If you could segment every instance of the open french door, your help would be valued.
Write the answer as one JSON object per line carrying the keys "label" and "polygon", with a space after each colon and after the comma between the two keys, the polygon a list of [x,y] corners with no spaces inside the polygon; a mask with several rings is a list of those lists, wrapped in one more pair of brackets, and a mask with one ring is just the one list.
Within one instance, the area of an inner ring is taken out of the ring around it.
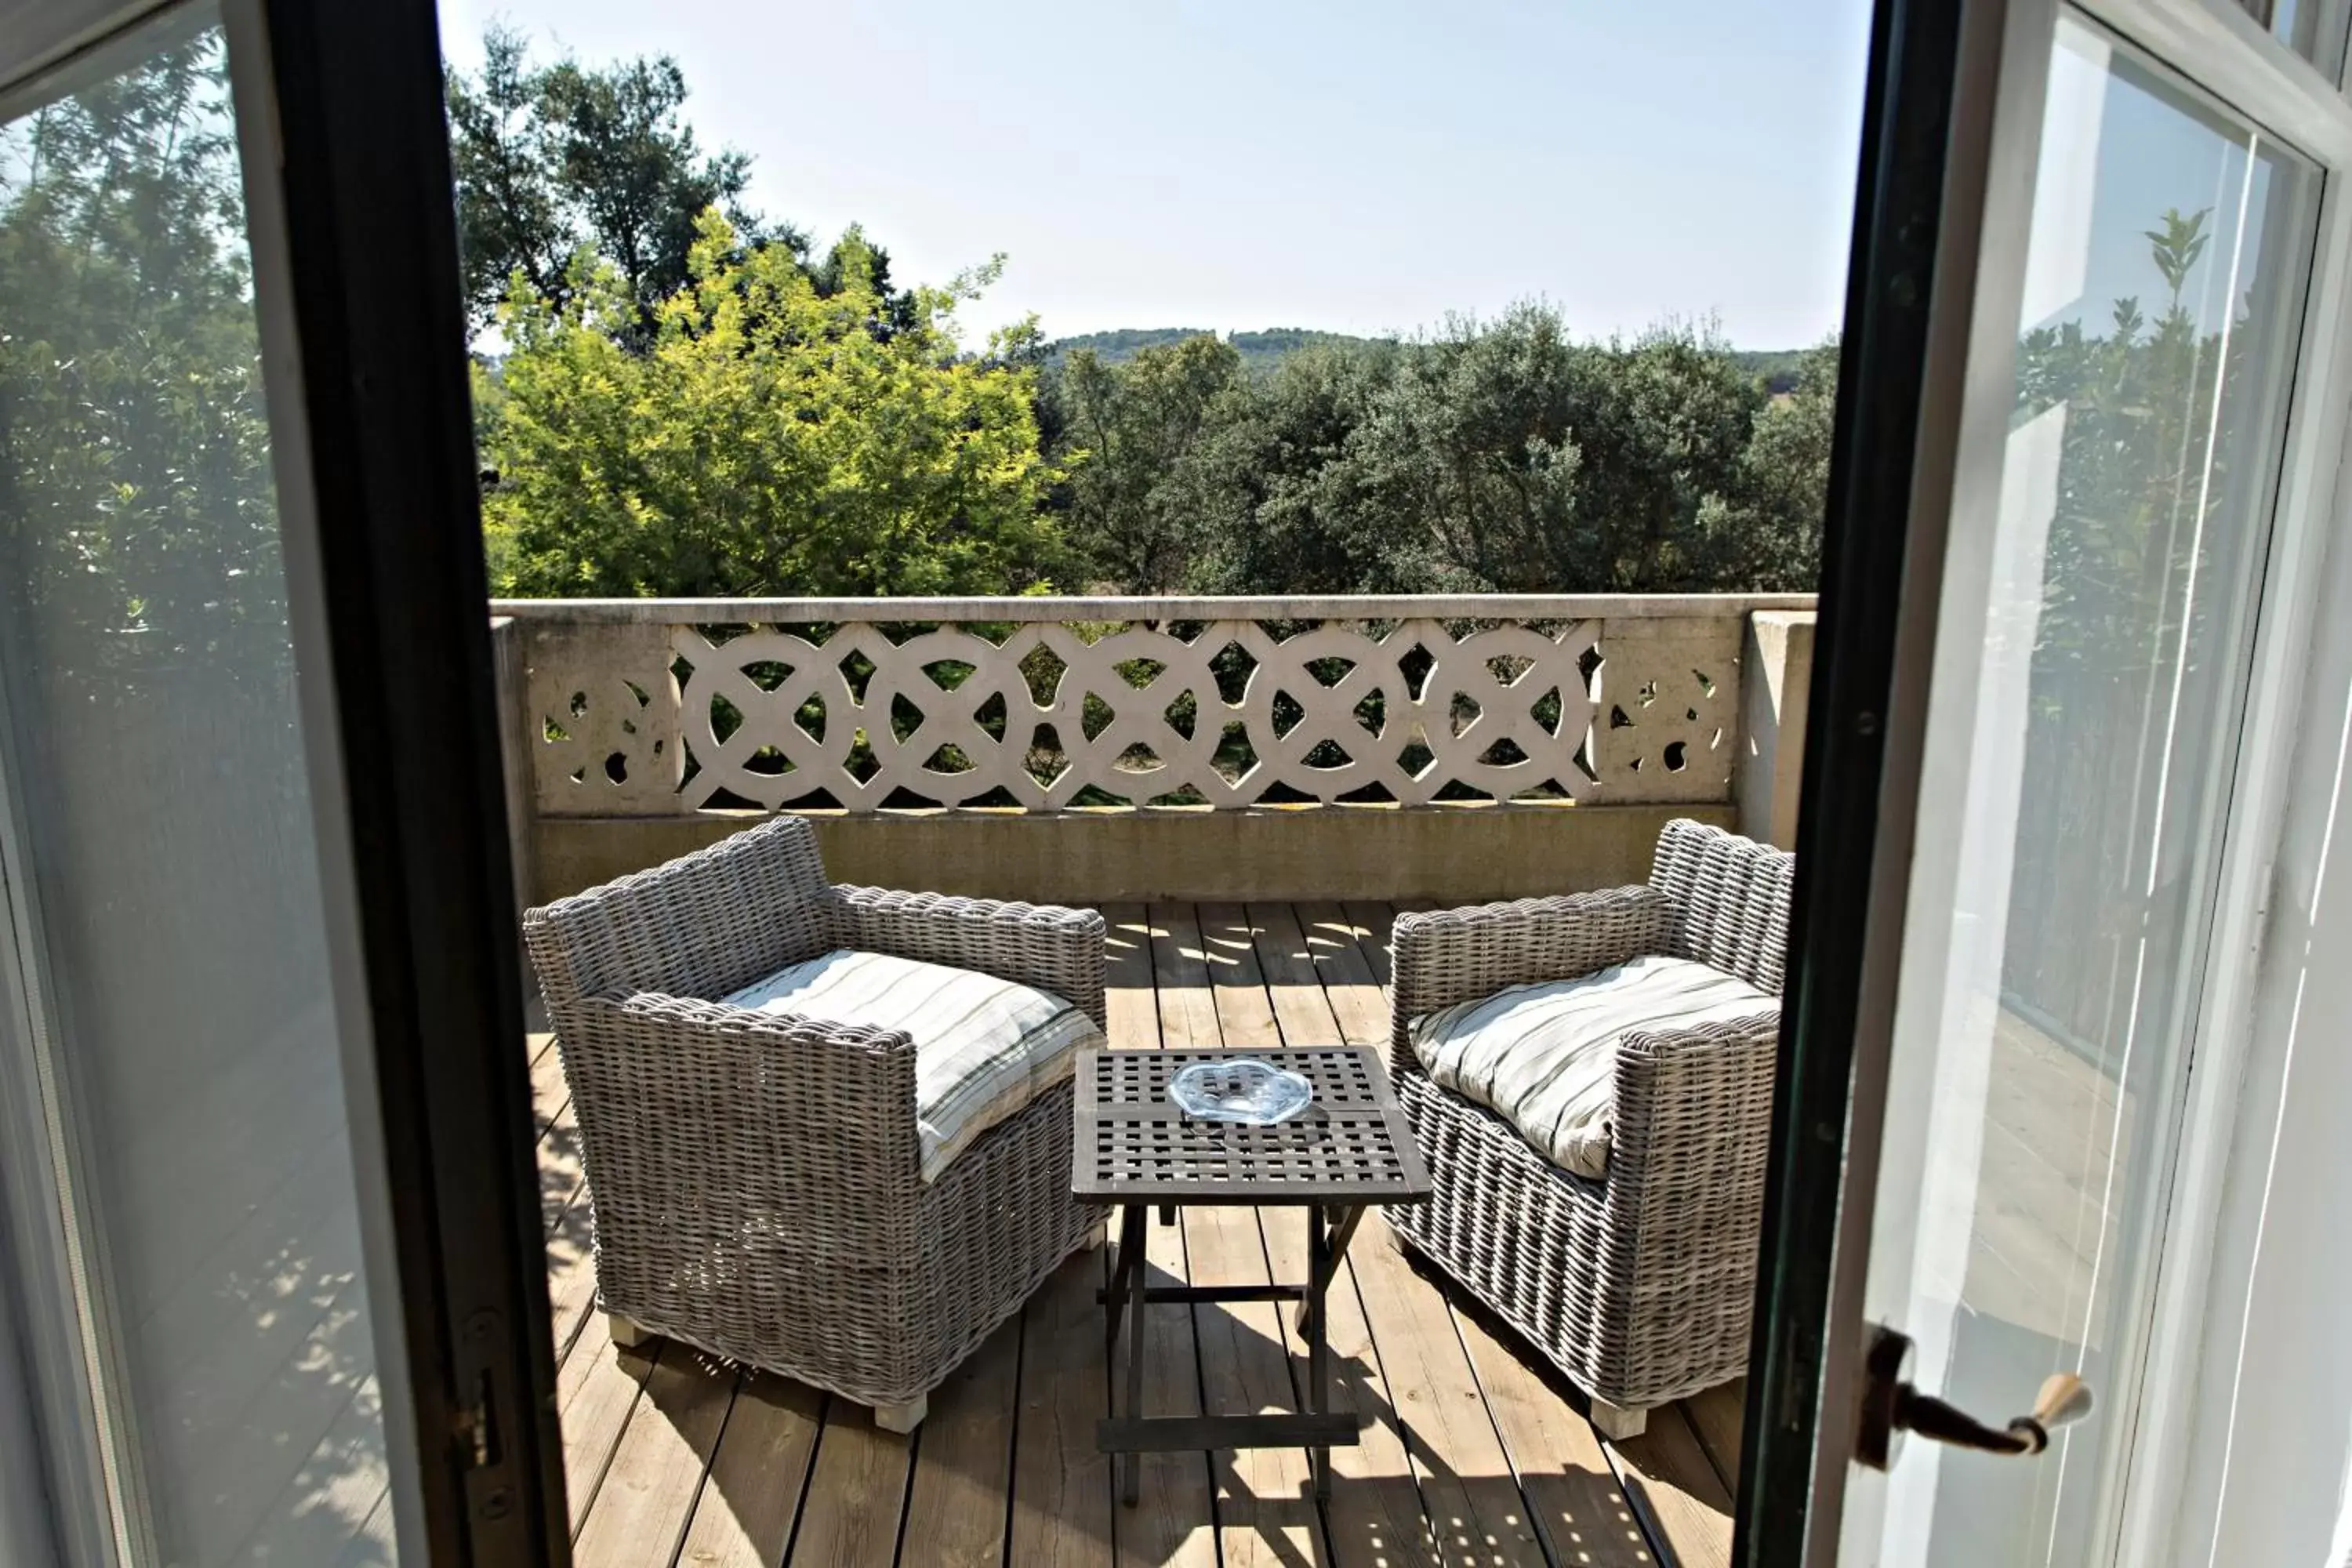
{"label": "open french door", "polygon": [[567,1559],[515,965],[437,37],[430,0],[78,1],[0,7],[0,1559],[37,1568],[247,1563],[541,1564]]}
{"label": "open french door", "polygon": [[1742,1563],[2204,1563],[2204,1546],[2178,1532],[2193,1358],[2294,744],[2346,422],[2352,113],[2340,93],[2344,8],[2179,0],[1888,0],[1878,6],[1850,289],[1784,1043],[1738,1550]]}

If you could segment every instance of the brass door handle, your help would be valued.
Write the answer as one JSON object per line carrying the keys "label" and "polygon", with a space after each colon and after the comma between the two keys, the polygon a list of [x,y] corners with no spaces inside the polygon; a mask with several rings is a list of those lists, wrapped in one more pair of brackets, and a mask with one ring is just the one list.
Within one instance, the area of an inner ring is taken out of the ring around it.
{"label": "brass door handle", "polygon": [[1938,1398],[1918,1392],[1904,1376],[1913,1346],[1907,1335],[1875,1324],[1866,1361],[1863,1404],[1854,1455],[1858,1462],[1883,1470],[1890,1466],[1903,1432],[1913,1431],[1931,1440],[1993,1454],[2032,1456],[2047,1449],[2052,1430],[2087,1416],[2095,1405],[2092,1388],[2074,1373],[2054,1373],[2043,1382],[2032,1411],[1995,1428]]}

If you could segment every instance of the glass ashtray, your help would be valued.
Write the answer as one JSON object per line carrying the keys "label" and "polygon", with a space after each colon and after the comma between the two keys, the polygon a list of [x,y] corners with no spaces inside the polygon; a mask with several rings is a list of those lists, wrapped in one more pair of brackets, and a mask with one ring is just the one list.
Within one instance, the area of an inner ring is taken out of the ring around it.
{"label": "glass ashtray", "polygon": [[1251,1125],[1271,1125],[1291,1121],[1306,1110],[1313,1098],[1312,1087],[1303,1076],[1254,1058],[1195,1063],[1178,1071],[1170,1082],[1169,1097],[1186,1115],[1199,1120]]}

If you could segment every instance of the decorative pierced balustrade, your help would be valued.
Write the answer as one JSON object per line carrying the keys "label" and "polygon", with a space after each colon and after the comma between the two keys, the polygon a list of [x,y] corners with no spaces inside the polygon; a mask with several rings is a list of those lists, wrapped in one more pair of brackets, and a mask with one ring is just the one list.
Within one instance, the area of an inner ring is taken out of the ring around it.
{"label": "decorative pierced balustrade", "polygon": [[993,806],[1046,812],[1090,806],[1415,805],[1448,801],[1695,804],[1729,802],[1740,748],[1742,641],[1751,611],[1811,608],[1807,596],[1495,596],[1437,597],[512,601],[493,607],[520,623],[530,781],[541,817],[642,817],[729,808],[834,808],[857,815],[903,807]]}

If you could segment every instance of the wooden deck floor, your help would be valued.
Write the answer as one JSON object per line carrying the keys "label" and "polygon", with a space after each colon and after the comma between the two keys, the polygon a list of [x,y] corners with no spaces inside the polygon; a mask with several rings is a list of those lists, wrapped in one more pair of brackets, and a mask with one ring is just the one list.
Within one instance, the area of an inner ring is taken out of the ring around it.
{"label": "wooden deck floor", "polygon": [[[721,1367],[675,1344],[617,1352],[595,1311],[577,1142],[554,1052],[532,1038],[565,1454],[577,1563],[794,1568],[1128,1568],[1131,1565],[1496,1565],[1589,1568],[1664,1563],[1706,1568],[1727,1562],[1743,1392],[1738,1384],[1655,1413],[1645,1436],[1619,1445],[1601,1441],[1578,1412],[1580,1402],[1501,1326],[1406,1261],[1382,1226],[1368,1219],[1330,1300],[1340,1396],[1372,1417],[1360,1448],[1337,1451],[1332,1499],[1314,1504],[1301,1451],[1152,1457],[1139,1509],[1115,1504],[1109,1466],[1091,1444],[1108,1397],[1097,1289],[1104,1255],[1075,1258],[940,1391],[912,1439],[879,1433],[865,1410],[782,1379]],[[1111,906],[1111,1035],[1115,1046],[1381,1043],[1385,1036],[1386,905]],[[1289,1408],[1305,1370],[1300,1345],[1272,1305],[1153,1310],[1148,1398],[1155,1414]],[[1243,1283],[1306,1277],[1305,1237],[1297,1215],[1233,1208],[1187,1210],[1178,1227],[1151,1226],[1149,1257],[1159,1272],[1196,1282]]]}

